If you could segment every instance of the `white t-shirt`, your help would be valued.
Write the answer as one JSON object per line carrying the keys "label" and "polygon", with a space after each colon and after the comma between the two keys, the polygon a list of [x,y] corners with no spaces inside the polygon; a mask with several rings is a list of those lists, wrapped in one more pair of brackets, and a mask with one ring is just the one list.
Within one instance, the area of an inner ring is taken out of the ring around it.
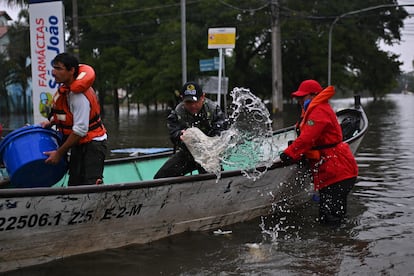
{"label": "white t-shirt", "polygon": [[[77,93],[69,92],[68,97],[69,108],[73,116],[73,125],[72,129],[75,134],[82,137],[86,136],[89,128],[89,117],[91,106],[90,108],[90,103],[86,96],[82,93]],[[95,137],[93,140],[101,141],[107,139],[107,134],[99,137]]]}

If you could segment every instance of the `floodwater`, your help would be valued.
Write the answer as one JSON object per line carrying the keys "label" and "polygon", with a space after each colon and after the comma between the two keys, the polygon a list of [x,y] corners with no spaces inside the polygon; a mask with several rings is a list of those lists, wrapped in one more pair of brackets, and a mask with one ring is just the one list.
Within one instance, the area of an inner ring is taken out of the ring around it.
{"label": "floodwater", "polygon": [[[233,232],[227,235],[215,235],[213,231],[181,234],[145,245],[136,245],[96,253],[77,256],[11,272],[6,275],[276,275],[414,275],[414,184],[414,95],[391,95],[382,101],[374,102],[363,99],[363,105],[370,121],[369,129],[356,156],[360,171],[357,184],[349,198],[348,219],[340,228],[319,225],[315,220],[317,213],[317,203],[310,200],[305,205],[290,209],[277,208],[277,212],[271,216],[258,218],[250,222],[229,226],[224,229]],[[170,147],[165,126],[165,112],[156,114],[133,116],[128,121],[125,115],[121,114],[122,122],[115,124],[108,119],[108,129],[112,132],[111,137],[110,148],[125,147]],[[288,118],[281,124],[290,124],[293,118]]]}

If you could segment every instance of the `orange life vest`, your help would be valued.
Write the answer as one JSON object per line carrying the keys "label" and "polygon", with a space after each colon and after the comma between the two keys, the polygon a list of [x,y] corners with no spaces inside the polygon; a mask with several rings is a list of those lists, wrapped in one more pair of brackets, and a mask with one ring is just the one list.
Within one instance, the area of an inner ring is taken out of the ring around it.
{"label": "orange life vest", "polygon": [[85,64],[79,64],[79,68],[78,75],[74,82],[70,85],[70,91],[71,91],[75,93],[81,93],[85,91],[90,87],[92,86],[95,79],[95,73],[94,69],[90,66]]}
{"label": "orange life vest", "polygon": [[53,120],[57,127],[62,133],[65,138],[72,133],[73,121],[73,115],[70,110],[68,100],[67,102],[68,93],[72,92],[75,93],[83,93],[90,103],[89,128],[86,136],[82,137],[79,143],[81,144],[89,142],[93,140],[93,138],[102,136],[106,134],[106,130],[100,118],[100,107],[98,99],[95,92],[91,86],[95,78],[95,74],[91,66],[86,65],[80,65],[77,79],[71,84],[70,88],[64,85],[60,87],[53,97],[53,107],[52,112],[53,116]]}

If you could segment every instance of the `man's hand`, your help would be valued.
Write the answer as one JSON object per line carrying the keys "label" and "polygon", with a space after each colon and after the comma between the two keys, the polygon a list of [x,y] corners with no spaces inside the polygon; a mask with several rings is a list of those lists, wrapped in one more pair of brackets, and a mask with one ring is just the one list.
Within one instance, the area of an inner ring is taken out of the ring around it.
{"label": "man's hand", "polygon": [[282,152],[279,157],[280,157],[281,161],[284,165],[289,165],[293,163],[293,159],[289,156],[283,152]]}
{"label": "man's hand", "polygon": [[49,121],[44,121],[40,123],[40,126],[43,128],[50,128],[51,126],[51,122]]}
{"label": "man's hand", "polygon": [[46,164],[50,164],[55,165],[59,163],[62,158],[62,156],[59,152],[55,150],[56,151],[50,151],[44,152],[42,153],[48,156],[48,157],[45,161]]}
{"label": "man's hand", "polygon": [[184,128],[182,131],[181,129],[180,140],[183,141],[183,136],[186,130]]}

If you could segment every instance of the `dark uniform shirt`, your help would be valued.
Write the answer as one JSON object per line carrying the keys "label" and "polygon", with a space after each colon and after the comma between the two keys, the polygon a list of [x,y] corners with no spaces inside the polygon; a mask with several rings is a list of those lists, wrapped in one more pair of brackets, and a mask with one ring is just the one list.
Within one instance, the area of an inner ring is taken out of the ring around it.
{"label": "dark uniform shirt", "polygon": [[179,103],[173,111],[169,115],[167,118],[167,126],[169,130],[171,140],[175,145],[185,149],[185,146],[180,139],[182,129],[183,130],[192,127],[197,127],[205,134],[210,137],[219,135],[221,131],[227,129],[228,123],[226,116],[219,106],[211,100],[206,97],[201,110],[196,114],[190,114],[185,108],[183,102]]}

